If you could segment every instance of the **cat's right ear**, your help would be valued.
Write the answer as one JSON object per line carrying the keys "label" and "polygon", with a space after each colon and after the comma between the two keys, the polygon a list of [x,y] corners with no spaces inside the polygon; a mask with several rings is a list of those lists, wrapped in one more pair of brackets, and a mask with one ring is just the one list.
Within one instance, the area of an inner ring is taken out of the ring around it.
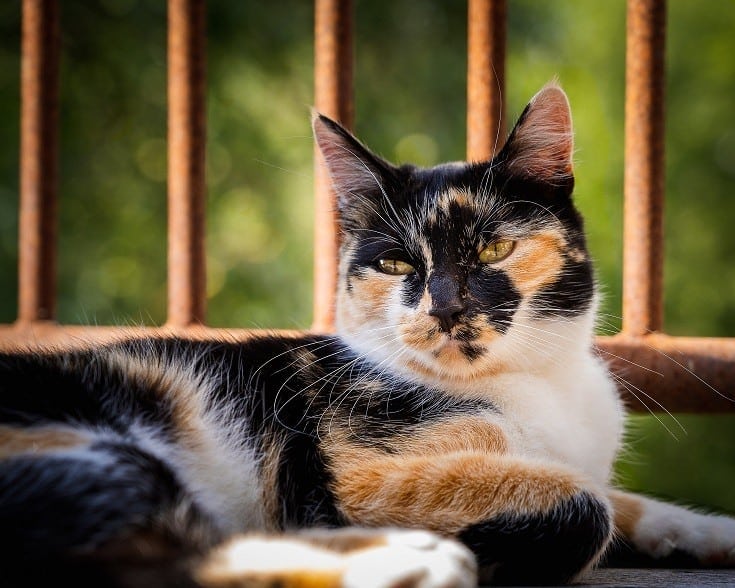
{"label": "cat's right ear", "polygon": [[395,169],[391,164],[374,154],[341,125],[318,112],[314,112],[312,120],[313,132],[336,193],[339,212],[344,220],[366,206],[374,210],[374,202],[383,198],[388,198],[389,185],[395,180]]}

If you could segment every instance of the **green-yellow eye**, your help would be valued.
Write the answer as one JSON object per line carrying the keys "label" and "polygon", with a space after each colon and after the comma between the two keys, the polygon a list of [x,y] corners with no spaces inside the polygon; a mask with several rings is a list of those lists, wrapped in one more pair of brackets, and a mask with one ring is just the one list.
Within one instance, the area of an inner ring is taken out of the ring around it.
{"label": "green-yellow eye", "polygon": [[479,252],[479,259],[481,263],[496,263],[508,257],[514,248],[515,242],[511,240],[501,240],[489,244]]}
{"label": "green-yellow eye", "polygon": [[391,275],[406,275],[414,272],[414,267],[408,263],[400,260],[392,259],[379,259],[377,263],[378,267],[383,273]]}

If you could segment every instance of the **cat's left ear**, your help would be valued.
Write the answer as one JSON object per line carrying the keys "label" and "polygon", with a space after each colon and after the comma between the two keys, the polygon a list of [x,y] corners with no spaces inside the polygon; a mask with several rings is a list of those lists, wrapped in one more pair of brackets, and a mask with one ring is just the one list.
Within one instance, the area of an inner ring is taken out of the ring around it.
{"label": "cat's left ear", "polygon": [[506,169],[514,176],[556,186],[565,186],[573,184],[573,133],[571,112],[567,96],[556,82],[550,82],[531,99],[515,126],[503,148],[495,160],[502,161]]}
{"label": "cat's left ear", "polygon": [[314,113],[312,122],[315,139],[322,155],[337,195],[338,208],[344,220],[353,210],[369,206],[370,201],[386,196],[390,185],[395,181],[396,168],[378,156],[374,154],[348,131],[336,122],[321,114]]}

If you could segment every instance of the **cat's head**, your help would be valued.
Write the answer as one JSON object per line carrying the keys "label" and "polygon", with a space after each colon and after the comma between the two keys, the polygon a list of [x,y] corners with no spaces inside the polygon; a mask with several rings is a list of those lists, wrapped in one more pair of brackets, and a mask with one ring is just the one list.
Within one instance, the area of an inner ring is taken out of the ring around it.
{"label": "cat's head", "polygon": [[557,85],[549,84],[530,101],[501,151],[490,162],[442,164],[431,168],[393,165],[374,154],[337,123],[321,115],[314,116],[314,133],[337,194],[341,242],[336,318],[338,331],[356,350],[386,369],[421,375],[422,379],[460,382],[511,369],[532,369],[539,364],[558,359],[561,350],[590,345],[595,299],[594,280],[580,217],[571,201],[574,182],[572,166],[573,144],[571,117],[567,97]]}

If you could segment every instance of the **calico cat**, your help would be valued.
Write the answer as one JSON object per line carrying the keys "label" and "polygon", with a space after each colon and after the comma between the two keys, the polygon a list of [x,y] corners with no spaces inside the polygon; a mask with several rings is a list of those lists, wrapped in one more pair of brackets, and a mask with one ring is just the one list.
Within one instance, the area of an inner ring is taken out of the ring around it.
{"label": "calico cat", "polygon": [[521,584],[570,582],[599,562],[616,541],[656,559],[682,553],[701,565],[735,565],[735,520],[708,516],[612,488],[612,464],[621,446],[624,410],[611,377],[592,348],[597,298],[594,274],[580,215],[573,206],[572,127],[567,97],[553,82],[532,98],[499,154],[489,162],[443,164],[429,169],[392,165],[371,152],[335,122],[317,113],[313,120],[314,134],[337,194],[341,239],[336,336],[310,333],[256,333],[244,340],[200,341],[171,336],[125,340],[96,348],[0,354],[0,568],[7,581],[26,585],[64,578],[97,585],[258,586],[472,586],[478,568],[484,581]]}

